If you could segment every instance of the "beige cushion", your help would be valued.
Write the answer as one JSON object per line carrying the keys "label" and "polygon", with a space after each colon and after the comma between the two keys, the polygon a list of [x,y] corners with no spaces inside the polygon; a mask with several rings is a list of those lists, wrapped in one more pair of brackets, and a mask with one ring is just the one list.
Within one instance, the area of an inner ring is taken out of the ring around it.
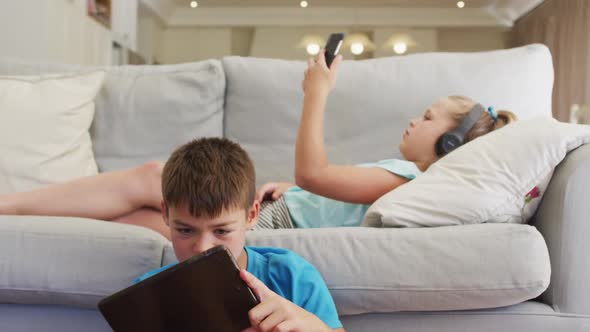
{"label": "beige cushion", "polygon": [[536,118],[531,120],[519,121],[477,139],[460,147],[429,167],[427,171],[416,179],[394,190],[380,198],[368,209],[363,222],[363,226],[408,227],[427,227],[492,222],[524,223],[531,217],[540,201],[554,169],[558,165],[568,152],[585,143],[590,142],[590,126],[563,123],[551,118]]}
{"label": "beige cushion", "polygon": [[550,265],[548,251],[542,236],[534,227],[527,225],[503,224],[485,224],[447,227],[394,229],[374,228],[307,229],[251,231],[248,235],[247,245],[281,247],[291,249],[303,256],[317,268],[325,280],[337,306],[340,316],[370,312],[423,311],[475,309],[512,305],[538,296],[548,287],[550,276]]}
{"label": "beige cushion", "polygon": [[0,150],[2,154],[0,161],[0,194],[34,189],[46,184],[60,182],[87,175],[97,174],[97,167],[94,159],[89,132],[94,113],[94,99],[103,83],[104,73],[100,71],[87,73],[44,76],[0,76]]}

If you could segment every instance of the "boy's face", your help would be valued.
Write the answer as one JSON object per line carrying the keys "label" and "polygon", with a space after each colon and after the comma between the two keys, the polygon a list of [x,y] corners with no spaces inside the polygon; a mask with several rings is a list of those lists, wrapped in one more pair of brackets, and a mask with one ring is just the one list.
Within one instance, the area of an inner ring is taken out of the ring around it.
{"label": "boy's face", "polygon": [[224,210],[217,218],[211,218],[207,216],[203,216],[196,218],[190,215],[188,210],[184,205],[167,207],[162,201],[162,212],[165,223],[169,226],[171,233],[171,238],[176,256],[179,261],[183,261],[206,250],[218,245],[225,245],[231,252],[238,262],[238,265],[242,268],[246,268],[247,259],[244,248],[245,242],[246,232],[251,229],[256,225],[260,206],[259,202],[255,201],[247,213],[242,209],[238,209],[227,211]]}

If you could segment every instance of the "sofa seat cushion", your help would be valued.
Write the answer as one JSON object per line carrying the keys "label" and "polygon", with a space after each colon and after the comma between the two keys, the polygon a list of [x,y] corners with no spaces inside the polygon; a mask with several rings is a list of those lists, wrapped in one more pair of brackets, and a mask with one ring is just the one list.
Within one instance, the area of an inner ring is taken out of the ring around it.
{"label": "sofa seat cushion", "polygon": [[533,226],[517,224],[479,224],[474,225],[427,228],[388,229],[364,228],[310,229],[253,231],[248,234],[248,245],[281,247],[293,250],[315,265],[326,281],[336,303],[340,316],[372,312],[423,311],[478,309],[512,305],[538,296],[548,287],[551,269],[547,247],[541,234]]}
{"label": "sofa seat cushion", "polygon": [[169,243],[164,237],[153,231],[140,227],[81,218],[17,216],[0,216],[0,303],[41,304],[58,304],[76,307],[94,308],[102,298],[128,286],[140,275],[161,265],[163,248]]}
{"label": "sofa seat cushion", "polygon": [[[514,224],[483,224],[433,228],[391,229],[363,228],[311,229],[253,231],[248,234],[247,244],[253,246],[274,246],[292,249],[314,264],[324,278],[334,298],[340,315],[348,315],[371,312],[418,311],[475,309],[512,305],[536,297],[547,288],[550,276],[550,265],[546,245],[540,233],[533,226]],[[77,307],[95,307],[99,300],[131,284],[134,279],[150,270],[176,261],[170,242],[155,232],[139,227],[80,218],[13,216],[0,216],[0,264],[0,303],[43,304],[59,304]]]}

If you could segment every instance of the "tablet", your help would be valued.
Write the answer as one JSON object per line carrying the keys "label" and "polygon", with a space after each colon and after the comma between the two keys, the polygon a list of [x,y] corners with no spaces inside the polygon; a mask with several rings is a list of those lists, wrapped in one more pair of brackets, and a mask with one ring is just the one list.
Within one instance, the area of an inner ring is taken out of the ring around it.
{"label": "tablet", "polygon": [[115,332],[139,331],[222,331],[233,332],[242,331],[250,326],[248,315],[249,310],[258,304],[258,300],[244,281],[240,278],[238,265],[228,249],[223,246],[217,246],[118,292],[101,300],[98,305],[100,311]]}

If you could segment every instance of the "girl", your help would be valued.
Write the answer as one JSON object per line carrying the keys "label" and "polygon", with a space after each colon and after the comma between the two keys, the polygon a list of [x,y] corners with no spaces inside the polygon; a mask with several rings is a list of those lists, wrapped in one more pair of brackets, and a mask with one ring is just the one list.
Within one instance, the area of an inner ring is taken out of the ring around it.
{"label": "girl", "polygon": [[[256,199],[263,201],[257,228],[324,227],[359,226],[368,206],[384,194],[413,179],[441,157],[435,153],[435,143],[442,134],[455,128],[475,104],[470,98],[459,96],[452,96],[440,99],[431,105],[420,118],[412,119],[398,148],[406,160],[385,160],[375,163],[352,166],[330,164],[326,156],[323,131],[326,100],[329,93],[334,87],[338,70],[342,57],[338,55],[329,69],[321,52],[316,60],[310,58],[303,83],[304,95],[304,106],[296,144],[295,174],[297,186],[287,183],[266,183],[257,192]],[[161,186],[162,163],[152,162],[132,169],[104,173],[42,188],[37,190],[0,196],[0,214],[85,217],[143,226],[155,230],[169,239],[171,234],[161,218],[160,208],[162,199]],[[485,112],[464,138],[467,142],[516,120],[513,113],[505,111]]]}
{"label": "girl", "polygon": [[[304,95],[304,106],[296,144],[295,167],[295,177],[298,187],[289,183],[267,183],[258,190],[256,198],[262,202],[262,210],[259,216],[258,228],[297,228],[359,226],[368,207],[380,197],[419,175],[442,156],[437,155],[435,147],[436,142],[441,135],[456,128],[476,103],[467,97],[459,96],[452,96],[440,99],[431,105],[420,118],[413,119],[404,134],[399,148],[406,161],[393,159],[380,161],[376,163],[348,166],[330,164],[326,155],[324,143],[324,115],[327,96],[334,87],[338,68],[343,58],[339,55],[328,69],[323,53],[321,51],[317,60],[310,59],[303,83]],[[464,141],[467,142],[516,120],[516,116],[512,112],[504,111],[496,112],[490,109],[484,113],[467,134]]]}

